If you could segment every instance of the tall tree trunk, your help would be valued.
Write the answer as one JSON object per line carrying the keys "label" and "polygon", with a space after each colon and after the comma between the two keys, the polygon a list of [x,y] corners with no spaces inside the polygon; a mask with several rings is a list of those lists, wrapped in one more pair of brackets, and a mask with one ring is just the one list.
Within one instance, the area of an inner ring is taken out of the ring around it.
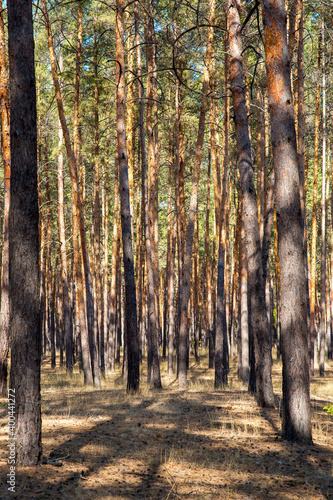
{"label": "tall tree trunk", "polygon": [[248,383],[250,374],[249,341],[249,322],[248,299],[248,278],[246,252],[245,241],[245,223],[244,218],[242,215],[242,204],[239,203],[238,225],[240,226],[239,251],[239,292],[240,296],[239,301],[239,307],[240,311],[239,316],[239,323],[238,327],[239,331],[238,342],[238,378],[244,383]]}
{"label": "tall tree trunk", "polygon": [[254,338],[256,369],[256,395],[258,403],[262,406],[274,406],[274,399],[271,375],[271,345],[266,310],[265,293],[259,230],[256,194],[254,184],[248,121],[245,99],[242,60],[242,50],[240,16],[240,5],[238,0],[234,2],[229,0],[228,4],[229,30],[230,66],[231,87],[235,117],[235,124],[238,160],[244,213],[248,267],[248,281],[251,310],[251,319]]}
{"label": "tall tree trunk", "polygon": [[274,227],[274,243],[275,265],[275,270],[276,292],[276,325],[277,347],[277,360],[279,360],[281,355],[281,282],[280,263],[278,251],[278,233],[277,226],[276,205],[274,205],[273,217]]}
{"label": "tall tree trunk", "polygon": [[[298,103],[297,110],[298,114],[297,125],[297,142],[300,184],[300,194],[304,233],[304,242],[305,270],[307,293],[307,319],[309,332],[311,336],[310,304],[310,299],[309,262],[308,244],[307,221],[306,194],[305,163],[306,156],[305,147],[305,135],[306,131],[305,118],[305,99],[304,76],[304,0],[299,0],[299,14],[298,37],[297,60],[297,93]],[[311,338],[309,338],[309,346],[311,350]]]}
{"label": "tall tree trunk", "polygon": [[125,74],[124,41],[124,28],[123,19],[124,11],[123,0],[116,0],[116,74],[117,90],[116,94],[117,110],[117,141],[119,160],[119,184],[121,207],[121,215],[125,290],[125,313],[128,365],[127,391],[132,392],[136,392],[139,388],[139,343],[137,325],[136,290],[134,272],[133,246],[132,241],[130,203],[128,177],[128,166],[126,142],[125,111]]}
{"label": "tall tree trunk", "polygon": [[11,158],[11,173],[9,227],[9,245],[10,267],[9,271],[11,320],[10,325],[11,351],[11,368],[10,379],[11,395],[15,395],[15,420],[16,466],[36,466],[40,461],[42,452],[41,439],[41,405],[40,382],[41,344],[39,301],[39,271],[38,198],[37,175],[37,122],[32,7],[30,0],[8,0],[9,73],[10,77],[10,109],[11,131],[10,136]]}
{"label": "tall tree trunk", "polygon": [[[209,86],[209,70],[211,61],[211,57],[213,38],[213,31],[211,27],[209,31],[203,80],[201,95],[201,101],[198,131],[192,177],[192,186],[190,202],[184,263],[182,270],[181,282],[180,305],[180,316],[179,347],[179,387],[183,389],[187,387],[187,370],[188,348],[188,306],[190,297],[192,254],[194,234],[194,227],[197,209],[198,195],[198,188],[200,173],[201,158],[204,138],[204,134],[207,105],[207,97]],[[211,4],[215,1],[210,2],[210,10]]]}
{"label": "tall tree trunk", "polygon": [[52,271],[51,254],[52,234],[51,201],[49,167],[49,160],[47,138],[45,140],[45,154],[44,171],[45,179],[46,201],[46,235],[45,278],[45,297],[47,330],[48,334],[46,339],[48,343],[47,352],[50,348],[51,354],[51,368],[55,368],[55,336],[53,316],[53,305],[52,282]]}
{"label": "tall tree trunk", "polygon": [[110,309],[109,330],[108,353],[108,369],[114,373],[115,369],[117,334],[117,286],[117,263],[118,265],[117,253],[119,221],[119,164],[118,155],[116,151],[114,178],[114,209],[113,232],[112,249],[111,272],[110,297]]}
{"label": "tall tree trunk", "polygon": [[320,34],[319,36],[318,51],[318,72],[316,94],[315,117],[315,132],[314,155],[313,178],[313,195],[312,220],[311,260],[310,303],[310,322],[311,328],[310,332],[311,338],[311,360],[310,372],[312,376],[314,373],[314,369],[317,364],[317,339],[316,316],[316,273],[317,251],[317,217],[318,177],[319,155],[320,102],[320,81],[321,61],[322,51]]}
{"label": "tall tree trunk", "polygon": [[70,311],[68,283],[68,269],[66,245],[65,220],[64,211],[65,202],[64,199],[64,167],[62,147],[63,145],[63,134],[60,122],[58,132],[59,136],[58,143],[59,152],[58,157],[58,225],[60,248],[60,275],[62,282],[62,297],[63,321],[65,340],[66,362],[66,369],[70,374],[73,370],[73,341]]}
{"label": "tall tree trunk", "polygon": [[167,244],[167,256],[165,306],[164,316],[165,318],[165,322],[163,326],[165,339],[165,343],[168,343],[168,371],[169,375],[173,375],[174,371],[173,366],[173,358],[175,330],[174,297],[175,293],[174,279],[175,257],[175,243],[176,239],[175,222],[175,217],[172,221],[172,196],[173,188],[172,184],[174,164],[174,152],[173,143],[172,122],[171,111],[169,117],[169,156],[168,185],[168,200],[167,219],[168,223]]}
{"label": "tall tree trunk", "polygon": [[[154,260],[154,255],[156,239],[152,245],[154,238],[154,226],[156,215],[155,195],[157,197],[157,184],[158,180],[155,176],[156,172],[155,154],[153,137],[152,114],[153,103],[152,100],[153,91],[148,84],[147,126],[148,136],[148,181],[150,177],[147,190],[147,159],[145,141],[144,116],[144,108],[143,89],[141,88],[139,93],[140,101],[139,115],[140,119],[140,138],[141,160],[142,192],[144,216],[147,274],[148,321],[148,375],[147,380],[150,385],[157,389],[162,388],[160,375],[159,352],[159,331],[158,312],[155,291],[159,287],[156,281],[156,272],[157,260]],[[148,41],[152,44],[152,19],[149,17]],[[152,46],[146,50],[151,55]],[[148,65],[152,72],[152,60]],[[150,192],[148,198],[148,189]]]}
{"label": "tall tree trunk", "polygon": [[[84,374],[84,379],[86,384],[93,384],[93,379],[90,355],[89,341],[86,317],[87,317],[86,304],[84,293],[84,277],[82,273],[82,255],[80,251],[79,230],[79,222],[74,197],[73,200],[72,210],[73,224],[73,276],[75,284],[75,315],[76,329],[79,334],[80,357],[82,355],[82,366]],[[81,69],[82,47],[82,6],[79,2],[78,7],[78,32],[76,56],[74,96],[73,127],[73,150],[76,161],[77,169],[77,173],[79,180],[79,187],[82,200],[84,200],[84,180],[81,157],[80,124],[80,114],[79,110],[80,104],[80,87]]]}
{"label": "tall tree trunk", "polygon": [[6,49],[4,25],[3,14],[3,10],[1,7],[0,14],[0,93],[1,115],[1,136],[2,152],[4,167],[4,210],[2,263],[1,284],[1,304],[0,327],[0,396],[7,397],[7,379],[8,363],[7,363],[9,339],[9,322],[10,318],[9,301],[9,218],[10,196],[10,139],[9,106],[8,80],[6,62]]}
{"label": "tall tree trunk", "polygon": [[75,206],[76,218],[79,224],[79,228],[83,263],[85,276],[88,328],[88,332],[93,380],[95,386],[100,388],[99,370],[96,345],[94,341],[94,306],[92,294],[90,267],[83,210],[79,185],[79,178],[75,156],[71,146],[70,138],[64,111],[62,97],[57,72],[56,58],[54,48],[52,34],[46,4],[46,0],[42,0],[42,6],[46,24],[48,39],[49,51],[53,81],[55,89],[59,118],[63,129],[64,139],[67,155],[69,168],[73,191],[73,201]]}
{"label": "tall tree trunk", "polygon": [[294,114],[290,76],[290,65],[288,53],[284,0],[263,0],[263,18],[265,38],[266,65],[268,76],[268,84],[272,137],[273,157],[276,180],[276,203],[279,255],[281,271],[281,320],[283,371],[283,437],[289,441],[311,442],[310,388],[309,379],[309,361],[307,327],[307,311],[306,284],[304,271],[303,226],[300,203],[300,194]]}
{"label": "tall tree trunk", "polygon": [[[135,89],[133,76],[135,71],[134,64],[135,54],[133,49],[134,41],[132,33],[132,21],[128,12],[126,12],[126,21],[128,21],[127,38],[127,55],[128,73],[127,92],[127,102],[126,125],[127,135],[126,139],[127,143],[128,161],[128,170],[129,184],[130,200],[132,223],[133,225],[134,209],[134,175],[135,153],[135,131],[134,100],[135,96],[134,89]],[[133,233],[133,226],[132,231]]]}
{"label": "tall tree trunk", "polygon": [[[328,355],[329,359],[333,359],[333,251],[331,251],[330,258],[330,287],[331,293],[330,298],[331,298],[330,302],[331,318],[331,331],[330,340],[328,344]],[[331,232],[330,239],[331,249],[333,249],[333,215],[331,211]],[[333,167],[331,167],[331,206],[333,206]]]}
{"label": "tall tree trunk", "polygon": [[326,85],[325,62],[325,30],[324,21],[322,21],[321,31],[322,39],[322,47],[323,51],[322,56],[322,121],[323,125],[322,134],[322,184],[321,207],[321,305],[320,338],[319,361],[319,373],[322,378],[324,376],[325,368],[326,333]]}
{"label": "tall tree trunk", "polygon": [[102,295],[101,254],[101,211],[100,188],[100,175],[99,116],[99,96],[98,73],[98,42],[95,34],[94,43],[94,133],[94,163],[93,186],[92,192],[93,194],[93,222],[92,226],[93,240],[93,260],[94,292],[95,302],[94,307],[95,313],[94,317],[95,321],[94,328],[94,341],[98,347],[99,357],[99,363],[102,375],[105,376],[104,345],[104,335],[102,319]]}
{"label": "tall tree trunk", "polygon": [[[158,196],[159,164],[157,152],[157,127],[154,102],[155,103],[157,95],[156,60],[156,42],[154,26],[153,8],[152,1],[148,0],[148,18],[146,34],[146,56],[148,77],[147,80],[147,115],[146,119],[148,146],[147,165],[148,169],[147,202],[150,242],[147,242],[147,227],[146,230],[146,246],[151,246],[151,260],[153,280],[153,291],[155,298],[155,314],[149,308],[148,313],[149,317],[155,315],[156,321],[156,325],[151,324],[152,329],[149,333],[153,344],[159,343],[159,331],[160,327],[159,314],[159,276],[158,253]],[[150,260],[147,256],[148,297],[149,291]],[[141,154],[143,154],[142,145],[141,141]],[[152,305],[148,298],[148,304]],[[157,341],[153,338],[157,336]]]}
{"label": "tall tree trunk", "polygon": [[145,199],[144,195],[145,191],[145,165],[146,159],[142,154],[140,145],[142,141],[141,137],[144,133],[144,109],[145,105],[144,98],[144,89],[142,79],[142,66],[141,47],[139,29],[139,11],[136,3],[134,8],[135,20],[135,35],[136,53],[138,82],[139,112],[140,134],[140,138],[138,150],[139,155],[140,171],[139,183],[141,188],[141,206],[140,215],[138,210],[138,214],[137,247],[137,273],[138,285],[137,289],[138,293],[138,322],[140,345],[140,354],[141,360],[145,352],[145,337],[146,333],[145,328],[145,286],[144,282],[145,266],[145,235],[144,231],[145,225]]}
{"label": "tall tree trunk", "polygon": [[[225,98],[224,123],[224,139],[222,185],[220,188],[222,196],[221,197],[222,202],[219,208],[219,228],[217,228],[218,244],[217,294],[216,299],[216,324],[215,347],[215,387],[219,387],[228,383],[229,361],[229,353],[226,304],[229,291],[226,269],[227,265],[227,251],[226,244],[228,237],[229,222],[228,218],[229,191],[228,187],[229,167],[229,99]],[[225,92],[227,92],[227,85],[229,74],[229,58],[227,54],[225,65],[225,75],[224,79],[225,87]],[[213,14],[210,21],[213,25],[214,19]],[[225,45],[229,42],[225,38]]]}
{"label": "tall tree trunk", "polygon": [[[110,158],[110,113],[108,110],[107,119],[107,128],[108,126],[106,141],[106,153],[105,176],[105,180],[103,188],[103,224],[102,222],[103,230],[103,273],[102,271],[103,279],[102,278],[103,286],[103,306],[102,310],[103,314],[103,329],[105,340],[105,358],[108,359],[108,339],[109,331],[108,327],[109,321],[109,247],[109,180]],[[105,360],[104,362],[106,366]]]}
{"label": "tall tree trunk", "polygon": [[205,231],[205,271],[206,293],[206,309],[208,342],[209,350],[209,368],[213,368],[214,364],[214,346],[213,323],[212,289],[211,263],[210,242],[210,225],[209,221],[210,217],[210,189],[211,179],[210,181],[211,173],[211,157],[209,156],[208,164],[207,179],[207,197]]}

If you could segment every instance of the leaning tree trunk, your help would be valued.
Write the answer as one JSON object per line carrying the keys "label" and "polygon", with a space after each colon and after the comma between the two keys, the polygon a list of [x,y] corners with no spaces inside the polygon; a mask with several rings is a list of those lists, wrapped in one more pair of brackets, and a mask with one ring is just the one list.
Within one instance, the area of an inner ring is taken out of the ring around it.
{"label": "leaning tree trunk", "polygon": [[251,321],[254,338],[256,369],[256,382],[257,400],[260,405],[269,407],[274,405],[274,399],[271,375],[271,345],[266,311],[265,292],[259,230],[257,202],[254,184],[248,121],[245,99],[242,58],[241,26],[240,21],[240,5],[239,0],[235,1],[229,0],[228,4],[229,30],[230,64],[230,74],[234,113],[238,159],[242,196],[244,221],[245,225],[245,236],[248,264],[248,292],[250,297],[251,315]]}
{"label": "leaning tree trunk", "polygon": [[66,149],[71,180],[73,191],[73,201],[75,209],[75,216],[79,226],[83,264],[85,276],[87,310],[88,328],[89,344],[94,385],[100,388],[100,383],[99,370],[96,345],[94,341],[94,306],[92,294],[90,266],[89,259],[83,209],[81,198],[77,165],[74,153],[71,144],[67,122],[65,117],[61,92],[57,72],[56,57],[54,49],[53,40],[46,2],[46,0],[42,0],[42,6],[46,24],[51,65],[52,74],[56,97],[59,117],[63,131],[65,145]]}
{"label": "leaning tree trunk", "polygon": [[284,0],[263,0],[263,16],[265,40],[266,65],[268,76],[268,84],[271,124],[273,156],[276,184],[276,204],[279,256],[281,276],[281,323],[283,370],[283,437],[289,441],[311,442],[310,390],[309,377],[309,360],[307,326],[307,295],[304,268],[303,235],[303,226],[300,202],[299,178],[293,103],[290,76],[290,65],[288,53]]}
{"label": "leaning tree trunk", "polygon": [[1,288],[1,305],[0,328],[0,396],[7,397],[7,374],[8,368],[7,364],[9,332],[9,321],[10,317],[9,304],[9,218],[10,196],[10,137],[9,114],[9,102],[8,81],[6,63],[6,48],[3,15],[3,9],[1,9],[0,16],[0,92],[1,114],[1,133],[2,151],[4,167],[4,214],[3,237]]}
{"label": "leaning tree trunk", "polygon": [[128,367],[127,390],[131,392],[136,392],[139,388],[139,342],[137,326],[136,290],[134,272],[133,245],[132,243],[130,202],[128,176],[128,166],[126,142],[125,111],[125,68],[124,45],[124,28],[123,19],[124,11],[123,0],[116,0],[116,74],[117,90],[116,94],[117,112],[117,143],[119,159],[119,184],[121,208],[121,215],[125,290],[125,317]]}
{"label": "leaning tree trunk", "polygon": [[8,0],[9,71],[10,75],[11,157],[11,203],[9,217],[9,236],[10,272],[9,276],[11,317],[10,326],[11,350],[11,368],[10,379],[11,395],[15,395],[15,424],[16,466],[34,466],[40,462],[42,452],[41,439],[41,404],[40,385],[41,339],[39,301],[39,250],[37,164],[37,128],[36,97],[32,5],[30,0]]}

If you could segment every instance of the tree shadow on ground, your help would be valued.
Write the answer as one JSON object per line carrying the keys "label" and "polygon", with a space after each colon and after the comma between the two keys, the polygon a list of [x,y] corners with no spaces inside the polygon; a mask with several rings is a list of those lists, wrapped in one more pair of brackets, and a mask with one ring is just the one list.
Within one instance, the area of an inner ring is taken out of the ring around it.
{"label": "tree shadow on ground", "polygon": [[[192,392],[188,393],[163,391],[133,398],[123,396],[122,402],[119,391],[99,390],[82,394],[85,405],[78,404],[77,413],[73,404],[72,415],[66,420],[66,401],[49,401],[51,413],[54,417],[54,427],[47,425],[43,435],[44,453],[49,462],[61,461],[63,465],[58,467],[48,464],[35,469],[27,468],[17,470],[17,491],[0,496],[5,499],[52,499],[137,498],[165,499],[180,498],[227,498],[231,491],[235,498],[299,498],[333,498],[331,471],[333,460],[333,449],[317,445],[306,447],[287,444],[280,439],[279,410],[262,410],[256,406],[251,396],[242,391]],[[8,473],[8,465],[1,465],[2,478]]]}

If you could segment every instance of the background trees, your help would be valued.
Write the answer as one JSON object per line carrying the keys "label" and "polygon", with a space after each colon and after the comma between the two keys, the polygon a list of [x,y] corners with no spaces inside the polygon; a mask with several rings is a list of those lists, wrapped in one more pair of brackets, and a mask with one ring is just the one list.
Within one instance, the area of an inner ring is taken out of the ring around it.
{"label": "background trees", "polygon": [[[330,60],[323,32],[332,33],[332,19],[326,5],[300,0],[287,2],[287,22],[283,46],[271,45],[272,40],[258,6],[237,1],[201,4],[197,10],[187,3],[151,2],[109,5],[96,0],[68,3],[43,0],[35,15],[36,71],[37,77],[40,270],[43,354],[52,350],[52,363],[65,363],[69,373],[76,361],[83,370],[86,383],[100,385],[100,377],[122,359],[129,391],[139,390],[139,361],[148,358],[148,379],[153,387],[160,387],[159,359],[168,352],[170,373],[175,370],[182,388],[187,387],[187,369],[191,355],[200,363],[200,348],[209,348],[209,364],[216,369],[216,387],[228,383],[228,363],[237,353],[239,377],[256,393],[260,405],[272,405],[271,358],[282,351],[285,366],[294,341],[304,347],[297,366],[293,365],[285,376],[290,379],[295,369],[307,403],[307,342],[311,348],[312,370],[316,370],[319,346],[321,374],[325,375],[325,352],[332,356],[333,316],[332,275],[332,174],[330,158],[331,130]],[[279,128],[274,106],[289,106],[287,138],[293,144],[287,162],[294,174],[284,176],[277,151],[287,127]],[[269,56],[274,48],[273,63],[283,56],[283,80],[291,70],[291,84],[283,93],[284,102],[277,105],[274,100],[276,70]],[[2,288],[6,280],[6,205],[3,211],[4,226]],[[285,196],[293,198],[294,210],[284,217]],[[294,285],[301,305],[285,300]],[[292,314],[302,306],[301,324]],[[290,254],[298,240],[297,259]],[[8,163],[3,139],[4,167]],[[297,322],[299,338],[293,337]],[[2,360],[7,358],[4,341]],[[7,130],[3,115],[2,130]],[[280,1],[276,10],[282,15]],[[322,199],[320,211],[316,200]]]}

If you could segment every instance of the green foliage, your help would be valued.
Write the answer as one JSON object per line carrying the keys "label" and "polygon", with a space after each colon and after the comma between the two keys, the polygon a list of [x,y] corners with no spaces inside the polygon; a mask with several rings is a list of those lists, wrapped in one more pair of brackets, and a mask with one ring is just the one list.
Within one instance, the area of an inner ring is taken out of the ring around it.
{"label": "green foliage", "polygon": [[327,410],[327,413],[331,415],[333,415],[333,405],[329,405],[331,406],[326,406],[322,409]]}

